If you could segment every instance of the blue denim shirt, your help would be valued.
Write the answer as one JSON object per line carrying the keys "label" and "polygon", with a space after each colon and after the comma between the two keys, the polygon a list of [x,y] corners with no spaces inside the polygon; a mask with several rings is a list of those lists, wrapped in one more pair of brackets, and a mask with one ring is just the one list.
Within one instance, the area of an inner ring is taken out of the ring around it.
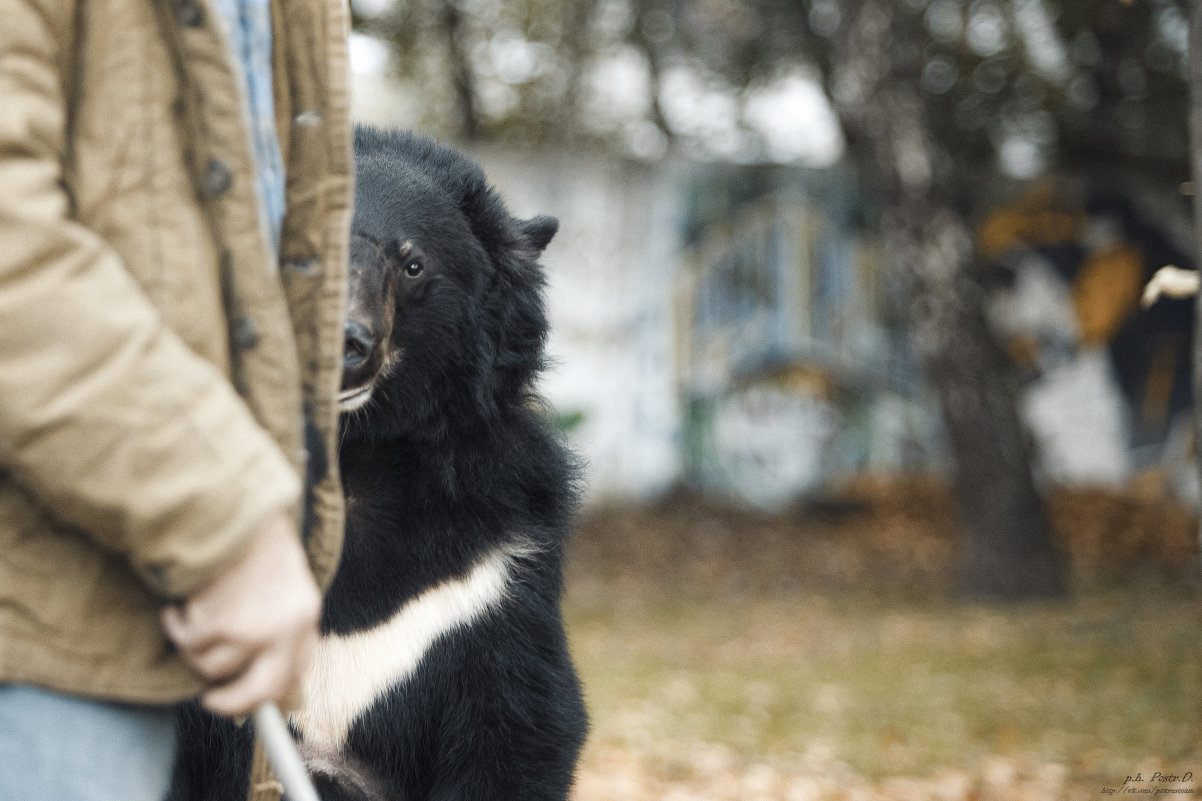
{"label": "blue denim shirt", "polygon": [[265,214],[272,247],[277,253],[285,202],[282,157],[275,127],[272,70],[272,32],[270,0],[215,0],[225,21],[231,47],[241,66],[246,85],[247,112],[254,143],[254,152],[258,169],[256,188]]}

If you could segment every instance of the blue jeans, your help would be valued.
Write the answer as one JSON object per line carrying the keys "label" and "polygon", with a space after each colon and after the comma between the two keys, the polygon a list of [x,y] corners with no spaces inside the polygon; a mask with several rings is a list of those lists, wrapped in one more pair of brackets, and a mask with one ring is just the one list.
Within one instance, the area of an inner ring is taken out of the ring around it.
{"label": "blue jeans", "polygon": [[162,801],[169,787],[176,748],[173,707],[166,706],[141,706],[111,703],[69,696],[22,685],[0,684],[0,799],[15,801]]}

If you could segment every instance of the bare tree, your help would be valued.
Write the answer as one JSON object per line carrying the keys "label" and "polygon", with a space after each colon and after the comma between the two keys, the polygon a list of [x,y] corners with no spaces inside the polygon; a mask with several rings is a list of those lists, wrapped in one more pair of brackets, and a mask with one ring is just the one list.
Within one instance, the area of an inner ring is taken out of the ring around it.
{"label": "bare tree", "polygon": [[1007,360],[989,330],[984,313],[984,296],[970,269],[974,251],[965,215],[965,200],[955,162],[932,135],[918,84],[917,49],[905,37],[894,7],[881,0],[854,0],[844,4],[845,24],[833,49],[833,95],[854,155],[866,180],[882,193],[885,210],[884,226],[896,268],[901,271],[910,298],[912,340],[938,397],[955,465],[956,486],[968,531],[967,560],[962,590],[970,596],[999,599],[1057,596],[1065,591],[1062,562],[1052,538],[1048,519],[1032,475],[1030,441],[1017,411],[1017,388]]}
{"label": "bare tree", "polygon": [[441,28],[445,36],[457,106],[459,110],[461,131],[464,139],[469,142],[477,140],[480,136],[480,123],[475,104],[476,90],[474,73],[470,65],[470,58],[463,14],[456,3],[448,2],[442,5]]}

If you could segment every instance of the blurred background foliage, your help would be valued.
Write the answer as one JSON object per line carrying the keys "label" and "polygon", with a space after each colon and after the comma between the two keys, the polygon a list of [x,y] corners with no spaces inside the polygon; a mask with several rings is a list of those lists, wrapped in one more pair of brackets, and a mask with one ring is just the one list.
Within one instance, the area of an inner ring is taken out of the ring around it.
{"label": "blurred background foliage", "polygon": [[[674,147],[696,156],[741,162],[834,160],[838,145],[801,151],[770,113],[802,113],[792,99],[817,83],[834,99],[840,94],[840,74],[832,58],[832,42],[845,22],[846,4],[829,0],[358,0],[353,5],[357,30],[390,45],[394,68],[412,104],[412,126],[450,138],[596,144],[636,159],[657,160]],[[1009,174],[1026,178],[1050,169],[1129,172],[1180,183],[1186,175],[1185,78],[1188,9],[1178,0],[1110,0],[1088,3],[1038,0],[896,0],[888,5],[895,72],[920,84],[932,127],[962,169],[986,172],[999,166]]]}

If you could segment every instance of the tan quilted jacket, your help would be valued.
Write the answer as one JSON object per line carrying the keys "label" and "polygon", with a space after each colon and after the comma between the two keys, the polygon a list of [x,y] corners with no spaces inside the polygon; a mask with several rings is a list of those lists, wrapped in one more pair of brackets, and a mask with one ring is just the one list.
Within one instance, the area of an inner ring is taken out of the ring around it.
{"label": "tan quilted jacket", "polygon": [[[287,173],[287,206],[279,264],[272,258],[255,194],[251,150],[239,93],[240,83],[213,0],[0,0],[0,679],[127,701],[168,702],[196,693],[200,683],[164,638],[157,620],[160,605],[207,581],[275,507],[298,508],[305,460],[301,410],[306,407],[333,455],[352,171],[346,79],[347,13],[340,0],[281,0],[274,31],[277,120]],[[318,521],[308,547],[319,582],[330,581],[341,543],[341,501],[334,459],[317,492]]]}

